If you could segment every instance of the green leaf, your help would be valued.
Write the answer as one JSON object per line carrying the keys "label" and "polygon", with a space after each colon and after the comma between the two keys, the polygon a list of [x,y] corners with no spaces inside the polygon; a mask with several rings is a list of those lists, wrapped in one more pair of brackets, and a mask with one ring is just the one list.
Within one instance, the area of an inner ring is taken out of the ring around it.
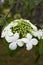
{"label": "green leaf", "polygon": [[39,54],[42,55],[43,55],[43,40],[42,38],[39,42]]}

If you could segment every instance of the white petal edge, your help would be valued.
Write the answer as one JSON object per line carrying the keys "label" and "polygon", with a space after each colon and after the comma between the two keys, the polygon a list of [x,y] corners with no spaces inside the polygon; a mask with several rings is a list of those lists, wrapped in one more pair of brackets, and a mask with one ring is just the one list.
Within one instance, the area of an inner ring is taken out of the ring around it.
{"label": "white petal edge", "polygon": [[7,32],[2,31],[1,38],[5,37],[6,33]]}
{"label": "white petal edge", "polygon": [[10,36],[6,35],[5,38],[8,43],[13,42],[14,42],[19,38],[19,34],[17,33],[16,33],[12,36]]}
{"label": "white petal edge", "polygon": [[9,29],[7,32],[6,30],[6,35],[11,36],[13,36],[13,34]]}
{"label": "white petal edge", "polygon": [[42,36],[42,31],[40,30],[37,31],[32,34],[36,37],[38,37],[39,40]]}
{"label": "white petal edge", "polygon": [[26,36],[30,41],[32,39],[32,35],[29,33],[28,32]]}
{"label": "white petal edge", "polygon": [[22,39],[18,39],[17,41],[17,45],[20,47],[21,47],[25,44],[20,40]]}
{"label": "white petal edge", "polygon": [[30,42],[26,44],[26,50],[31,50],[33,46]]}
{"label": "white petal edge", "polygon": [[29,43],[29,39],[27,38],[23,38],[20,40],[24,43]]}
{"label": "white petal edge", "polygon": [[10,50],[14,50],[18,47],[17,46],[16,42],[13,42],[9,44],[9,48]]}
{"label": "white petal edge", "polygon": [[14,41],[14,36],[10,37],[11,36],[5,36],[6,41],[9,43]]}
{"label": "white petal edge", "polygon": [[16,32],[14,35],[14,40],[17,40],[19,37],[19,33]]}
{"label": "white petal edge", "polygon": [[36,38],[32,38],[34,39],[31,39],[30,43],[34,45],[37,45],[38,44],[38,40]]}
{"label": "white petal edge", "polygon": [[7,30],[11,28],[14,24],[14,22],[12,22],[8,24],[4,29],[5,30]]}

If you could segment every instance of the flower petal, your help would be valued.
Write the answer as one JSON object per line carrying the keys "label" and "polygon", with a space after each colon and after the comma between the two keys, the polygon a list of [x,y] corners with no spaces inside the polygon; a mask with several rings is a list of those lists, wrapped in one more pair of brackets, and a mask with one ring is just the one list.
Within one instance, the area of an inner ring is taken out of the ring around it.
{"label": "flower petal", "polygon": [[11,36],[14,34],[10,31],[12,30],[10,29],[6,30],[3,30],[1,36],[2,38],[6,36],[6,35]]}
{"label": "flower petal", "polygon": [[18,39],[17,41],[17,45],[20,47],[21,47],[25,44],[20,40],[22,39]]}
{"label": "flower petal", "polygon": [[26,36],[30,41],[32,39],[32,35],[29,33],[28,32]]}
{"label": "flower petal", "polygon": [[2,31],[1,38],[5,37],[6,33],[5,31]]}
{"label": "flower petal", "polygon": [[34,39],[31,39],[30,43],[34,45],[37,45],[38,44],[38,40],[36,38],[32,38]]}
{"label": "flower petal", "polygon": [[17,33],[16,33],[12,36],[10,36],[6,35],[5,38],[8,43],[11,42],[13,42],[14,40],[14,42],[19,38],[19,34]]}
{"label": "flower petal", "polygon": [[38,32],[39,36],[38,34],[38,38],[39,40],[42,36],[42,31],[40,29]]}
{"label": "flower petal", "polygon": [[11,43],[9,44],[9,48],[10,50],[14,50],[18,47],[17,46],[16,42]]}
{"label": "flower petal", "polygon": [[4,32],[6,32],[6,35],[11,36],[13,35],[12,31],[10,29]]}
{"label": "flower petal", "polygon": [[31,50],[33,46],[31,43],[27,43],[26,46],[26,50]]}
{"label": "flower petal", "polygon": [[29,39],[27,38],[22,38],[21,41],[25,43],[28,43],[29,41]]}
{"label": "flower petal", "polygon": [[35,25],[31,24],[32,27],[34,31],[37,31],[37,27]]}
{"label": "flower petal", "polygon": [[14,40],[17,40],[19,37],[19,33],[16,32],[14,35]]}
{"label": "flower petal", "polygon": [[5,30],[7,30],[11,28],[14,24],[14,22],[12,22],[8,24],[4,29]]}
{"label": "flower petal", "polygon": [[9,43],[9,42],[13,42],[14,41],[14,37],[13,36],[11,37],[9,36],[5,36],[6,41]]}
{"label": "flower petal", "polygon": [[38,37],[38,39],[40,39],[42,35],[42,31],[40,30],[37,31],[32,34],[36,37]]}

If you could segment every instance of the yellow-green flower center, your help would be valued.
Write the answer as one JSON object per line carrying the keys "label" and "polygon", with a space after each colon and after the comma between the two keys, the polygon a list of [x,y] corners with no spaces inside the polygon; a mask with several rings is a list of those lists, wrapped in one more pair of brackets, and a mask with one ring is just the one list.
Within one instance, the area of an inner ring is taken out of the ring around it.
{"label": "yellow-green flower center", "polygon": [[16,21],[18,22],[18,25],[14,27],[11,28],[13,33],[18,32],[20,34],[20,38],[25,37],[27,33],[31,33],[32,29],[33,30],[30,24],[24,21],[25,20]]}

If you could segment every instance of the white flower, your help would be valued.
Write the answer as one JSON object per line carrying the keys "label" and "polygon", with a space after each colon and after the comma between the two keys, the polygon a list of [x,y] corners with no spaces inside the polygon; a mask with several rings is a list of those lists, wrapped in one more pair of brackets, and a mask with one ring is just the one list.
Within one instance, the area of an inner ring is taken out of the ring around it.
{"label": "white flower", "polygon": [[17,48],[17,44],[20,48],[21,47],[25,44],[20,40],[22,39],[19,39],[19,34],[17,32],[13,35],[15,36],[9,37],[8,36],[5,38],[7,42],[10,42],[9,47],[11,50],[15,50]]}
{"label": "white flower", "polygon": [[27,43],[32,39],[32,35],[29,33],[27,33],[26,38],[24,38],[20,39],[25,43]]}
{"label": "white flower", "polygon": [[17,46],[16,42],[13,42],[9,44],[9,48],[10,50],[14,50],[18,47]]}
{"label": "white flower", "polygon": [[29,33],[28,32],[26,37],[28,38],[24,38],[20,39],[22,40],[22,42],[26,43],[26,50],[31,50],[33,46],[33,45],[37,45],[38,44],[38,40],[36,38],[32,38],[32,35]]}
{"label": "white flower", "polygon": [[32,34],[36,37],[38,37],[39,40],[42,36],[42,31],[40,30],[37,31]]}
{"label": "white flower", "polygon": [[28,32],[26,36],[30,41],[32,39],[32,35],[29,33]]}
{"label": "white flower", "polygon": [[31,50],[33,46],[31,42],[30,44],[30,40],[27,38],[22,38],[22,40],[21,38],[22,42],[26,43],[26,50]]}
{"label": "white flower", "polygon": [[10,29],[6,30],[3,30],[1,35],[1,39],[2,38],[6,36],[12,36],[14,34],[10,31],[12,30]]}
{"label": "white flower", "polygon": [[33,46],[33,45],[37,45],[38,44],[38,40],[34,38],[30,40],[26,45],[26,50],[31,50]]}
{"label": "white flower", "polygon": [[11,50],[15,50],[17,48],[17,44],[20,48],[21,47],[25,44],[20,40],[22,39],[20,39],[16,40],[16,41],[9,44],[9,49]]}
{"label": "white flower", "polygon": [[31,50],[33,46],[32,43],[29,42],[32,41],[27,38],[22,38],[22,40],[21,38],[22,42],[26,43],[26,50]]}
{"label": "white flower", "polygon": [[20,40],[22,39],[18,39],[18,40],[15,41],[17,42],[13,42],[9,44],[9,49],[11,50],[15,50],[17,48],[17,44],[20,48],[21,47],[25,44]]}
{"label": "white flower", "polygon": [[11,22],[8,26],[6,26],[2,32],[1,37],[2,38],[6,36],[6,35],[10,36],[14,35],[13,34],[10,28],[15,26],[19,23],[15,22]]}
{"label": "white flower", "polygon": [[8,43],[11,42],[16,41],[19,37],[19,33],[16,32],[13,36],[7,36],[9,35],[5,36],[5,38]]}
{"label": "white flower", "polygon": [[22,47],[24,44],[21,39],[18,39],[17,41],[17,45],[20,47]]}
{"label": "white flower", "polygon": [[32,38],[30,42],[30,44],[37,45],[38,44],[38,40],[36,38]]}

